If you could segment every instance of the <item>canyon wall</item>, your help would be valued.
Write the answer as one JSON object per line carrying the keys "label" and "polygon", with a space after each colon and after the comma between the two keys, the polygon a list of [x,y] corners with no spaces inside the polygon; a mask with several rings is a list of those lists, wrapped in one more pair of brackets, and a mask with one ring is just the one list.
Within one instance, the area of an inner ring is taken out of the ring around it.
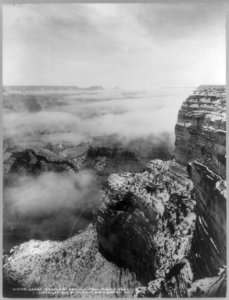
{"label": "canyon wall", "polygon": [[226,91],[224,86],[201,86],[193,92],[193,95],[189,96],[183,103],[178,115],[178,120],[175,127],[175,133],[176,137],[175,144],[175,154],[177,162],[186,165],[190,161],[196,160],[207,166],[213,171],[224,179],[226,176]]}
{"label": "canyon wall", "polygon": [[192,247],[192,260],[196,277],[213,276],[217,275],[219,268],[226,264],[226,182],[224,181],[226,177],[226,88],[223,86],[201,86],[193,92],[193,95],[189,96],[183,104],[178,115],[178,120],[175,129],[176,139],[175,143],[176,147],[175,153],[177,161],[183,165],[187,165],[187,169],[196,190],[197,201],[196,208],[196,229],[194,235]]}
{"label": "canyon wall", "polygon": [[219,268],[226,264],[226,188],[225,183],[222,178],[213,172],[206,166],[194,161],[191,167],[191,177],[195,186],[197,195],[196,214],[197,212],[196,228],[193,239],[192,252],[193,260],[197,277],[210,276],[214,276],[218,274]]}

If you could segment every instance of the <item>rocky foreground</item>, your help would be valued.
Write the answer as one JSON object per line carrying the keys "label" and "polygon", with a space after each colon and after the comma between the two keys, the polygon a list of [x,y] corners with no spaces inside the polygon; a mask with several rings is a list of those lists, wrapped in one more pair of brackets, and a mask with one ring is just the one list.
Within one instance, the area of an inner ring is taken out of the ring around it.
{"label": "rocky foreground", "polygon": [[[10,182],[11,174],[27,172],[38,172],[53,170],[60,172],[76,172],[84,167],[94,169],[98,177],[103,177],[103,191],[102,204],[96,216],[95,222],[79,234],[62,242],[32,240],[13,248],[9,256],[4,259],[4,276],[8,281],[29,289],[38,288],[39,296],[61,296],[78,297],[82,296],[155,297],[226,297],[226,267],[226,182],[226,155],[225,139],[226,135],[225,110],[225,87],[201,86],[183,104],[178,116],[176,128],[176,161],[151,160],[141,170],[137,168],[134,172],[122,170],[113,174],[109,172],[114,169],[113,159],[119,162],[127,159],[119,154],[128,153],[118,151],[119,158],[117,159],[117,150],[96,148],[76,159],[59,158],[57,154],[52,156],[52,151],[39,151],[29,150],[17,151],[6,160],[6,177]],[[128,167],[138,163],[136,157],[129,157]]]}
{"label": "rocky foreground", "polygon": [[26,289],[32,295],[38,295],[42,297],[52,296],[59,297],[80,297],[84,296],[91,297],[123,296],[128,297],[132,296],[135,287],[141,285],[134,274],[127,269],[120,268],[105,259],[98,250],[98,246],[95,229],[90,225],[84,232],[73,237],[63,242],[47,241],[42,242],[36,240],[32,240],[15,247],[11,251],[11,257],[5,258],[4,271],[5,276],[9,281],[20,283],[20,286]]}

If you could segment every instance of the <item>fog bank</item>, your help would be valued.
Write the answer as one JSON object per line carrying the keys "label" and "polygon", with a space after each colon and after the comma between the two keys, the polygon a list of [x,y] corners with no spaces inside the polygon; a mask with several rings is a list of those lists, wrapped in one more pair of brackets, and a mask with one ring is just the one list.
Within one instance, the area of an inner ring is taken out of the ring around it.
{"label": "fog bank", "polygon": [[4,227],[15,231],[17,236],[17,229],[22,230],[26,233],[28,239],[32,238],[45,239],[63,239],[83,228],[94,219],[93,217],[100,204],[101,198],[99,194],[99,187],[92,173],[86,171],[82,171],[74,175],[66,173],[43,173],[37,177],[27,176],[20,176],[14,185],[4,189]]}

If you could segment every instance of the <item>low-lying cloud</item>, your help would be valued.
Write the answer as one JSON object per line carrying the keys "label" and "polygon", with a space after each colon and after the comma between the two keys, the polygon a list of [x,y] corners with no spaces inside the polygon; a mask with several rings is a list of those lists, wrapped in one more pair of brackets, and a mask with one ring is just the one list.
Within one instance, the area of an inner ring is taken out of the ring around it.
{"label": "low-lying cloud", "polygon": [[42,174],[37,177],[27,176],[18,177],[17,182],[12,185],[4,189],[4,229],[13,228],[17,236],[17,228],[22,228],[27,235],[25,239],[35,238],[44,239],[50,238],[53,239],[61,239],[66,238],[84,227],[93,220],[93,217],[97,210],[100,204],[100,197],[98,184],[95,179],[92,173],[86,171],[82,171],[74,175],[66,173],[59,174],[51,172]]}
{"label": "low-lying cloud", "polygon": [[96,95],[91,95],[90,102],[86,96],[79,101],[78,97],[70,96],[62,97],[61,101],[66,104],[59,107],[54,104],[59,99],[53,100],[53,107],[31,114],[27,111],[23,111],[17,112],[13,111],[4,113],[4,135],[15,139],[17,143],[29,143],[33,138],[38,138],[42,141],[49,141],[53,143],[60,143],[64,141],[72,142],[76,144],[84,141],[94,136],[100,136],[116,134],[120,139],[131,140],[138,138],[146,138],[151,135],[158,136],[165,132],[173,135],[178,112],[181,103],[186,97],[180,94],[170,94],[166,95],[155,94],[137,93],[133,93],[129,96],[123,93],[115,91],[113,97],[106,97],[102,94]]}

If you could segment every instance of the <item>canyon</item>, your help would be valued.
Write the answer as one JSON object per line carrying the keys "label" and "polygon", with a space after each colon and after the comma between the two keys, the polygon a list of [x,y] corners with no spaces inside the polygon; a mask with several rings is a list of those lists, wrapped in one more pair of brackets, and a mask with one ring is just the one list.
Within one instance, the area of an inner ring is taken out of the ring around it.
{"label": "canyon", "polygon": [[[47,172],[69,173],[74,175],[85,169],[91,169],[100,184],[101,194],[101,204],[89,224],[77,234],[62,241],[47,241],[31,240],[16,246],[4,255],[4,277],[7,282],[16,284],[31,291],[36,288],[44,293],[46,289],[54,289],[52,296],[64,296],[59,289],[65,287],[67,296],[74,297],[83,296],[101,296],[103,287],[113,290],[105,296],[132,297],[209,297],[226,295],[226,169],[226,94],[224,86],[200,86],[182,104],[175,129],[175,157],[165,161],[157,159],[142,162],[129,150],[115,146],[91,146],[81,154],[73,155],[75,149],[70,147],[71,157],[66,149],[63,157],[63,147],[52,149],[10,149],[5,153],[4,168],[4,185],[8,186],[13,185],[17,177],[23,174],[34,176]],[[99,288],[98,294],[91,292],[85,295],[83,289]]]}

